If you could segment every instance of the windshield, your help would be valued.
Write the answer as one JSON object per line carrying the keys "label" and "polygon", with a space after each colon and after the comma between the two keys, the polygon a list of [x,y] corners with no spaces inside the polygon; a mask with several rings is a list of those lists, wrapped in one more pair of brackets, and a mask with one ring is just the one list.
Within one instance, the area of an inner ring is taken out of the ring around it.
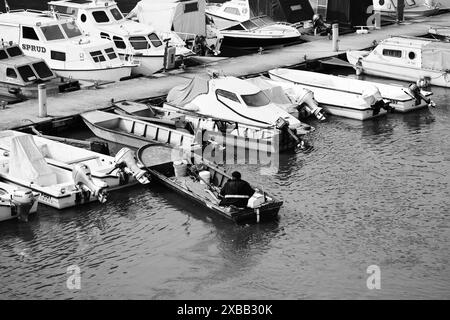
{"label": "windshield", "polygon": [[115,20],[119,21],[124,18],[123,17],[121,13],[117,8],[114,8],[110,10],[111,13],[115,19]]}
{"label": "windshield", "polygon": [[162,41],[159,38],[155,33],[153,33],[148,36],[151,42],[154,47],[158,47],[162,45]]}
{"label": "windshield", "polygon": [[21,66],[17,68],[18,71],[24,81],[27,82],[33,81],[37,79],[37,78],[35,74],[29,65],[24,65],[26,66]]}
{"label": "windshield", "polygon": [[60,25],[53,25],[49,26],[45,26],[41,27],[41,29],[47,41],[58,40],[65,39],[63,34],[59,26]]}
{"label": "windshield", "polygon": [[8,56],[4,50],[0,50],[0,60],[7,59],[8,57]]}
{"label": "windshield", "polygon": [[78,28],[74,23],[65,23],[61,25],[66,34],[68,38],[72,38],[77,37],[82,35],[81,32]]}
{"label": "windshield", "polygon": [[41,62],[34,63],[33,66],[38,75],[41,79],[43,79],[54,76],[53,72],[50,70],[45,62],[41,61]]}
{"label": "windshield", "polygon": [[250,95],[241,95],[242,98],[246,105],[250,107],[259,107],[264,106],[270,103],[270,99],[261,91],[258,92],[258,93]]}
{"label": "windshield", "polygon": [[137,50],[143,50],[148,48],[149,47],[148,42],[146,38],[142,36],[138,36],[140,37],[130,37],[129,40],[133,48]]}
{"label": "windshield", "polygon": [[19,56],[23,54],[20,48],[16,46],[12,46],[14,47],[7,48],[7,51],[10,57],[12,57]]}

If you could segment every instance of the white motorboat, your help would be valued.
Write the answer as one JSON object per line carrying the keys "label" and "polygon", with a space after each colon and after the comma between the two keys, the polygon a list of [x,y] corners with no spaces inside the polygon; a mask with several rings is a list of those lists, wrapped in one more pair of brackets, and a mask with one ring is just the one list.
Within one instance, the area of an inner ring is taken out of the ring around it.
{"label": "white motorboat", "polygon": [[295,117],[301,119],[313,116],[322,121],[326,120],[323,109],[318,104],[314,97],[314,93],[312,91],[295,84],[291,83],[271,80],[271,79],[264,76],[260,76],[258,77],[250,78],[245,80],[260,88],[270,99],[273,102]]}
{"label": "white motorboat", "polygon": [[381,41],[373,51],[347,51],[347,60],[356,68],[358,72],[382,77],[415,82],[419,81],[424,85],[428,84],[445,87],[450,87],[450,43],[444,42],[437,40],[413,37],[392,37]]}
{"label": "white motorboat", "polygon": [[79,83],[76,81],[65,81],[56,78],[54,74],[43,59],[27,56],[25,56],[19,46],[15,44],[7,44],[3,42],[0,45],[0,92],[10,94],[22,98],[38,98],[38,84],[45,83],[48,95],[68,90],[79,89]]}
{"label": "white motorboat", "polygon": [[314,97],[327,112],[334,115],[360,120],[365,120],[385,114],[388,108],[377,87],[372,84],[361,82],[356,88],[354,83],[350,81],[345,81],[344,78],[303,71],[280,68],[268,71],[271,79],[279,81],[292,83],[314,92]]}
{"label": "white motorboat", "polygon": [[[59,0],[49,2],[49,7],[59,13],[71,16],[75,18],[80,28],[83,32],[95,37],[102,38],[112,41],[120,55],[124,58],[130,57],[130,59],[138,62],[138,66],[132,70],[134,74],[150,75],[163,69],[164,67],[164,57],[167,49],[165,44],[154,28],[148,25],[131,20],[125,18],[114,0],[81,1]],[[177,46],[175,54],[178,58],[190,56],[194,53],[183,46]]]}
{"label": "white motorboat", "polygon": [[[440,9],[441,5],[437,1],[433,0],[405,0],[404,3],[404,17],[408,19],[418,18],[433,15],[438,13]],[[379,12],[385,16],[395,16],[397,13],[397,0],[373,0],[373,10]]]}
{"label": "white motorboat", "polygon": [[33,192],[29,189],[22,188],[5,183],[0,181],[0,222],[7,220],[16,219],[16,218],[21,221],[28,221],[28,215],[37,212],[38,203],[37,198],[39,194]]}
{"label": "white motorboat", "polygon": [[44,156],[31,135],[21,135],[11,138],[11,151],[3,150],[0,154],[0,178],[8,183],[18,187],[28,188],[39,193],[38,201],[46,205],[59,209],[70,207],[97,200],[102,203],[106,201],[106,194],[107,184],[100,180],[92,177],[90,169],[86,164],[80,163],[76,164],[71,171],[54,166],[48,164]]}
{"label": "white motorboat", "polygon": [[73,18],[61,16],[55,12],[28,10],[12,10],[0,14],[0,22],[1,36],[4,41],[11,41],[18,44],[27,55],[44,59],[57,76],[68,78],[90,81],[100,81],[105,82],[116,81],[131,75],[132,68],[136,67],[136,64],[121,60],[117,51],[110,41],[91,36],[84,36],[81,32]]}
{"label": "white motorboat", "polygon": [[[84,164],[88,166],[91,171],[92,177],[105,182],[108,186],[108,191],[119,189],[138,183],[145,184],[149,183],[147,172],[139,168],[133,154],[128,148],[124,148],[119,151],[115,157],[102,154],[81,148],[76,147],[39,136],[33,135],[32,137],[48,164],[71,171],[76,164]],[[15,137],[28,135],[22,132],[11,130],[0,131],[0,148],[6,150],[11,150],[12,140]]]}
{"label": "white motorboat", "polygon": [[203,116],[234,122],[256,127],[280,127],[281,123],[287,124],[292,131],[302,130],[303,124],[297,119],[272,102],[266,94],[256,86],[244,80],[230,76],[221,76],[214,72],[210,78],[198,77],[193,78],[188,85],[184,85],[175,87],[169,92],[165,106],[198,113]]}
{"label": "white motorboat", "polygon": [[[404,87],[400,85],[388,84],[384,84],[376,82],[354,79],[346,77],[330,75],[307,71],[286,69],[279,69],[268,72],[275,78],[297,84],[314,91],[321,89],[325,89],[329,91],[329,96],[332,97],[334,91],[347,92],[345,93],[364,95],[364,92],[371,91],[370,86],[378,88],[380,96],[389,102],[389,107],[398,112],[407,112],[429,106],[430,105],[434,106],[433,102],[428,98],[433,94],[429,91],[421,90],[414,84],[408,87]],[[317,100],[321,101],[322,97]]]}
{"label": "white motorboat", "polygon": [[248,20],[251,18],[251,14],[249,5],[248,0],[233,0],[229,1],[226,1],[222,3],[208,3],[206,6],[205,12],[208,17],[213,20],[218,29],[223,29],[232,26],[239,22],[243,22]]}

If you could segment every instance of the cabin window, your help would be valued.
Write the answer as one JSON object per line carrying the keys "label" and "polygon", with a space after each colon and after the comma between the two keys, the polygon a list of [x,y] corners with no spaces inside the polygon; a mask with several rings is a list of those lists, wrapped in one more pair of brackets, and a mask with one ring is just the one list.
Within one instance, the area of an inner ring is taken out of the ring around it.
{"label": "cabin window", "polygon": [[18,46],[14,46],[6,49],[8,54],[9,54],[10,57],[21,56],[23,53],[19,47]]}
{"label": "cabin window", "polygon": [[8,57],[8,56],[5,50],[0,50],[0,60],[7,59]]}
{"label": "cabin window", "polygon": [[39,40],[39,39],[34,29],[35,28],[30,27],[22,26],[22,36],[24,39]]}
{"label": "cabin window", "polygon": [[66,56],[65,52],[63,52],[55,51],[51,50],[51,59],[61,61],[66,61]]}
{"label": "cabin window", "polygon": [[414,60],[416,57],[416,56],[415,52],[411,52],[413,51],[409,52],[408,56],[410,60]]}
{"label": "cabin window", "polygon": [[64,14],[66,14],[70,15],[77,16],[78,12],[78,9],[76,8],[72,8],[64,6],[54,5],[50,6],[53,7],[54,11]]}
{"label": "cabin window", "polygon": [[110,35],[106,33],[102,32],[100,33],[100,37],[104,39],[111,40]]}
{"label": "cabin window", "polygon": [[126,49],[126,45],[123,39],[119,37],[115,36],[114,35],[113,40],[114,42],[116,47],[120,49]]}
{"label": "cabin window", "polygon": [[194,12],[198,11],[198,2],[193,2],[195,3],[189,3],[185,4],[184,9],[184,13]]}
{"label": "cabin window", "polygon": [[91,13],[97,23],[105,23],[109,22],[109,19],[105,11],[95,11]]}
{"label": "cabin window", "polygon": [[150,41],[151,41],[151,43],[154,47],[158,47],[162,45],[162,42],[158,36],[154,33],[153,33],[148,36]]}
{"label": "cabin window", "polygon": [[266,94],[261,91],[258,92],[258,93],[250,95],[241,95],[242,98],[246,105],[250,107],[259,107],[267,105],[270,103],[270,99],[268,98]]}
{"label": "cabin window", "polygon": [[218,98],[222,97],[236,102],[240,103],[240,101],[238,97],[234,93],[220,89],[217,89],[216,92],[216,94]]}
{"label": "cabin window", "polygon": [[17,74],[14,69],[10,68],[7,68],[6,73],[6,75],[7,77],[16,79],[17,78]]}
{"label": "cabin window", "polygon": [[240,15],[240,11],[236,8],[232,7],[226,7],[224,10],[225,13],[227,13],[235,15]]}
{"label": "cabin window", "polygon": [[47,78],[52,77],[54,76],[53,72],[52,72],[44,61],[39,62],[35,63],[34,62],[33,66],[35,70],[39,77],[43,79]]}
{"label": "cabin window", "polygon": [[133,48],[137,50],[143,50],[148,48],[148,42],[146,38],[142,36],[138,37],[130,37],[129,40]]}
{"label": "cabin window", "polygon": [[123,17],[121,13],[117,8],[114,8],[110,10],[111,13],[115,20],[119,21],[123,19]]}
{"label": "cabin window", "polygon": [[37,80],[37,79],[36,75],[32,69],[29,65],[27,65],[23,66],[17,67],[17,69],[23,80],[27,82]]}
{"label": "cabin window", "polygon": [[68,38],[72,38],[77,37],[82,35],[81,31],[78,28],[75,23],[65,23],[61,25],[66,34]]}
{"label": "cabin window", "polygon": [[90,54],[95,62],[101,62],[106,61],[106,60],[101,51],[92,51],[94,52],[90,52]]}
{"label": "cabin window", "polygon": [[59,26],[60,25],[53,25],[49,26],[45,26],[41,27],[41,29],[47,41],[58,40],[65,39],[65,38]]}
{"label": "cabin window", "polygon": [[401,58],[402,56],[402,51],[398,50],[390,49],[383,49],[383,55],[386,56],[398,58]]}
{"label": "cabin window", "polygon": [[116,58],[117,58],[117,56],[113,48],[108,48],[104,50],[106,51],[105,52],[110,60],[112,60]]}
{"label": "cabin window", "polygon": [[87,18],[88,17],[84,14],[81,14],[80,18],[83,23],[86,22]]}

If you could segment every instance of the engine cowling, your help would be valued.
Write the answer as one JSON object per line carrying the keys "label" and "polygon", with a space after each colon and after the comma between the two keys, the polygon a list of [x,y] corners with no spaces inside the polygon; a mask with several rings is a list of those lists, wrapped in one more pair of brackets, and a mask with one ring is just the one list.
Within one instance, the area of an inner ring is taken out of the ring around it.
{"label": "engine cowling", "polygon": [[304,106],[307,110],[308,114],[313,114],[318,120],[322,121],[326,120],[323,109],[320,107],[314,97],[314,93],[310,90],[296,86],[286,92],[288,96],[292,103],[296,104],[299,106]]}
{"label": "engine cowling", "polygon": [[146,184],[150,183],[150,177],[149,173],[138,166],[137,160],[133,152],[128,148],[123,148],[116,154],[115,158],[116,164],[119,168],[123,168],[127,174],[132,174],[136,179],[138,181],[142,184]]}
{"label": "engine cowling", "polygon": [[107,194],[106,189],[108,186],[105,182],[101,181],[95,183],[92,178],[90,168],[85,164],[78,164],[74,166],[72,171],[72,175],[75,185],[79,186],[83,191],[89,191],[102,203],[106,202],[107,198]]}
{"label": "engine cowling", "polygon": [[14,191],[12,195],[11,202],[17,214],[17,218],[21,221],[28,222],[28,216],[36,200],[31,190],[18,189]]}
{"label": "engine cowling", "polygon": [[385,103],[378,88],[377,87],[372,85],[367,85],[362,92],[362,97],[370,107],[374,110],[374,114],[377,115],[380,111],[381,108],[388,110],[390,109],[389,105]]}

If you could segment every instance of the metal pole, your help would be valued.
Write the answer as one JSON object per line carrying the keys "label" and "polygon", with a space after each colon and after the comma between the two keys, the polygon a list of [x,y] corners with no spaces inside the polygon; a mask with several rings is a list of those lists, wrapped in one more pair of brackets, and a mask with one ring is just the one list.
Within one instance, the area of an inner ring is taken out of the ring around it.
{"label": "metal pole", "polygon": [[46,85],[44,84],[39,84],[38,87],[38,95],[39,105],[38,116],[42,118],[47,117],[47,104]]}
{"label": "metal pole", "polygon": [[396,22],[397,24],[403,21],[404,19],[404,15],[405,1],[403,0],[398,0],[397,3],[397,20]]}
{"label": "metal pole", "polygon": [[339,38],[339,25],[336,23],[332,25],[332,40],[333,50],[334,52],[339,51],[339,44],[338,46]]}

